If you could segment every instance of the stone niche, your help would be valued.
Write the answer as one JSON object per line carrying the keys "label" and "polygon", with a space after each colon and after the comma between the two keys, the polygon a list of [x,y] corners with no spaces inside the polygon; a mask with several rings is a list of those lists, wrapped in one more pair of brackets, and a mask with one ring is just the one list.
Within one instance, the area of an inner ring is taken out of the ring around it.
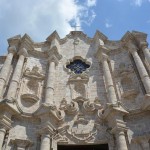
{"label": "stone niche", "polygon": [[34,66],[31,71],[28,67],[25,71],[23,75],[22,83],[21,92],[21,99],[24,104],[27,103],[32,105],[32,104],[36,103],[40,100],[42,93],[42,89],[43,81],[45,76],[41,73],[40,72],[38,67],[36,66]]}
{"label": "stone niche", "polygon": [[123,99],[127,99],[127,100],[136,98],[139,92],[137,87],[135,85],[133,77],[134,77],[134,72],[132,67],[130,66],[132,65],[127,65],[124,63],[120,63],[119,66],[118,72],[118,76],[120,80],[119,83],[120,81],[120,90],[121,96]]}

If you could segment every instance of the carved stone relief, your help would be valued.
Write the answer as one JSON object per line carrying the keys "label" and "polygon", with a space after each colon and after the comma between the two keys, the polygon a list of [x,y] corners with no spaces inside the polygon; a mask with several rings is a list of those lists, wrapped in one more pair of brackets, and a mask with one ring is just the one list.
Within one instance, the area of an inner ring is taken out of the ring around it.
{"label": "carved stone relief", "polygon": [[75,99],[74,99],[69,105],[65,99],[62,100],[60,106],[60,110],[63,110],[65,113],[64,121],[65,121],[58,129],[58,133],[59,134],[55,135],[54,139],[61,143],[86,143],[91,143],[95,142],[96,143],[100,142],[100,140],[105,139],[108,143],[108,140],[106,136],[107,132],[107,125],[106,127],[101,119],[101,113],[103,109],[97,98],[96,98],[94,102],[90,102],[90,100],[79,97]]}
{"label": "carved stone relief", "polygon": [[37,103],[35,102],[39,101],[42,90],[41,87],[42,89],[42,82],[44,79],[44,75],[39,72],[39,68],[36,66],[34,66],[31,71],[27,68],[24,73],[23,80],[23,84],[21,96],[21,99],[25,101],[30,101],[32,103]]}
{"label": "carved stone relief", "polygon": [[72,97],[72,99],[77,99],[75,98],[81,97],[87,99],[88,97],[88,83],[89,79],[87,74],[85,73],[81,73],[83,74],[71,74],[69,78],[68,83],[70,88],[70,92]]}

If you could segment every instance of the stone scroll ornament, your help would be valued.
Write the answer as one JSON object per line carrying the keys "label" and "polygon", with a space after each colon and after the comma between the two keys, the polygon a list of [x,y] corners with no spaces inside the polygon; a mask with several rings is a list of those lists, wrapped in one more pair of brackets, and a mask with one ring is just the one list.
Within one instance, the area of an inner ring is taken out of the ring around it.
{"label": "stone scroll ornament", "polygon": [[[90,143],[94,141],[96,137],[100,135],[103,136],[106,134],[106,129],[100,122],[101,119],[98,112],[103,110],[103,108],[100,103],[95,102],[97,101],[92,102],[91,103],[89,99],[78,98],[74,100],[73,100],[69,105],[65,99],[63,99],[60,105],[60,110],[64,110],[65,114],[64,116],[64,120],[66,120],[67,122],[61,125],[58,129],[58,133],[56,138],[58,138],[62,143],[66,142],[70,139],[75,142],[75,141],[79,143]],[[64,137],[68,140],[63,141],[61,140],[65,140],[62,138]],[[69,116],[70,120],[67,121],[67,119]],[[95,119],[95,120],[93,119],[94,117]],[[65,137],[64,135],[65,132]]]}

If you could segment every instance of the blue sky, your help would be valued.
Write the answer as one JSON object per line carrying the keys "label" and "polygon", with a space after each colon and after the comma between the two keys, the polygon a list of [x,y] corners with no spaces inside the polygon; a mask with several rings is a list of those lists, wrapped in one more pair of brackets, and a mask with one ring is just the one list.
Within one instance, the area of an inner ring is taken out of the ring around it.
{"label": "blue sky", "polygon": [[26,33],[36,42],[44,41],[55,29],[62,38],[71,31],[75,29],[72,27],[76,24],[79,26],[77,30],[81,30],[85,33],[90,37],[93,37],[97,29],[98,30],[105,34],[110,40],[118,40],[128,31],[137,30],[148,34],[148,41],[150,44],[150,0],[24,0],[0,0],[0,55],[5,55],[7,52],[8,43],[7,45],[7,39],[16,35],[21,34],[22,36]]}

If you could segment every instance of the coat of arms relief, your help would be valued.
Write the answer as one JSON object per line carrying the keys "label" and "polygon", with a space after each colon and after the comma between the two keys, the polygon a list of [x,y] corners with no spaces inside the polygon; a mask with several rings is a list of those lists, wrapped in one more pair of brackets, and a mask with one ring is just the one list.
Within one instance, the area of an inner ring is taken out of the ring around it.
{"label": "coat of arms relief", "polygon": [[34,103],[38,102],[41,97],[42,93],[42,86],[44,78],[44,75],[40,72],[38,67],[36,66],[32,66],[34,67],[30,70],[28,67],[25,71],[23,75],[23,80],[21,81],[25,84],[21,84],[23,85],[21,93],[21,99],[26,102],[29,102],[34,104]]}

